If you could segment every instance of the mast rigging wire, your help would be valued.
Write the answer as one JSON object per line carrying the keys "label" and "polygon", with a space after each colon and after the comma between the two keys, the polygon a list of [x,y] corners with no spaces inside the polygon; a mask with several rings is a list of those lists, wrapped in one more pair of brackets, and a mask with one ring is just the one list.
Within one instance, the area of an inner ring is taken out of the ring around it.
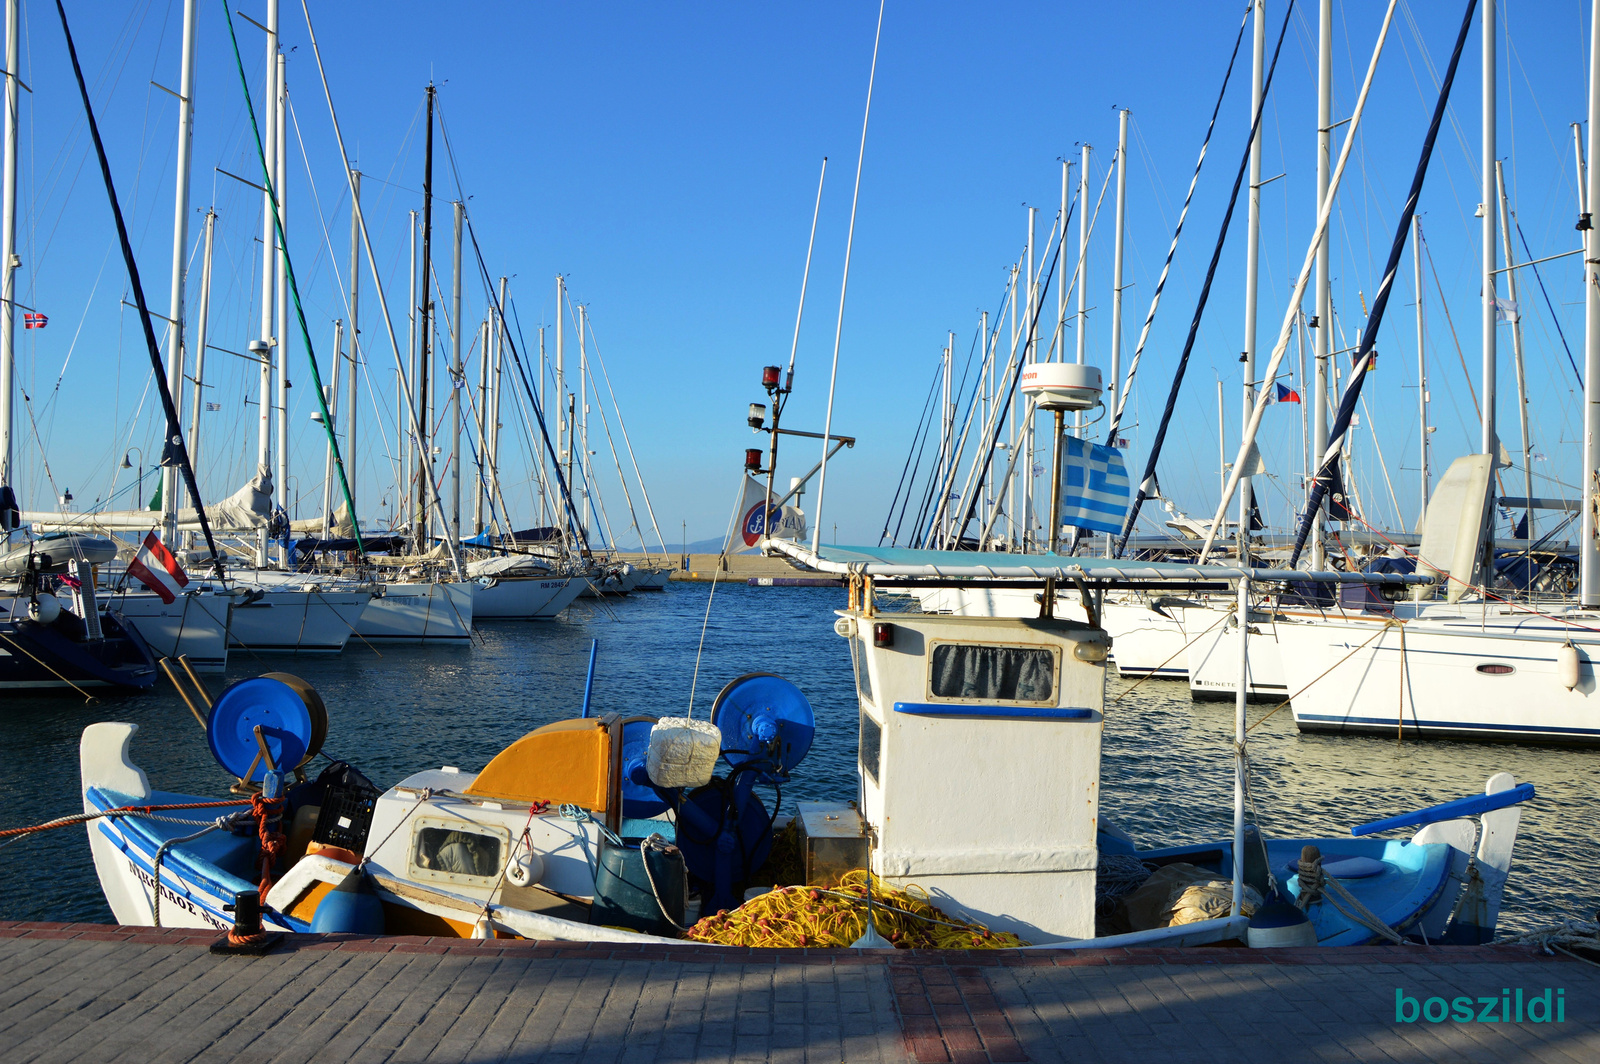
{"label": "mast rigging wire", "polygon": [[1237,202],[1239,192],[1249,167],[1252,146],[1259,130],[1286,32],[1293,12],[1295,0],[1290,0],[1263,84],[1260,105],[1254,109],[1253,120],[1219,232],[1169,393],[1165,409],[1142,476],[1113,556],[1121,557],[1143,504],[1156,482],[1156,468],[1206,306]]}
{"label": "mast rigging wire", "polygon": [[1340,441],[1347,431],[1373,356],[1373,346],[1384,315],[1402,253],[1405,247],[1439,129],[1446,111],[1453,82],[1472,23],[1476,0],[1468,0],[1464,17],[1423,145],[1408,195],[1400,216],[1384,273],[1369,316],[1365,324],[1351,374],[1330,432],[1328,445],[1313,483],[1310,497],[1302,514],[1289,564],[1290,569],[1296,567],[1315,515],[1332,483],[1335,467],[1340,455]]}

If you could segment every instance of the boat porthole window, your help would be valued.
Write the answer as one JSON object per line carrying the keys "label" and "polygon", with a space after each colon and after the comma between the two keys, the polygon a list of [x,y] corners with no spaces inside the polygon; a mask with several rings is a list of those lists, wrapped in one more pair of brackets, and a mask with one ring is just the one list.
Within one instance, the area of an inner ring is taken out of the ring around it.
{"label": "boat porthole window", "polygon": [[1513,666],[1501,663],[1485,663],[1477,666],[1476,671],[1483,674],[1494,675],[1508,675],[1516,672]]}

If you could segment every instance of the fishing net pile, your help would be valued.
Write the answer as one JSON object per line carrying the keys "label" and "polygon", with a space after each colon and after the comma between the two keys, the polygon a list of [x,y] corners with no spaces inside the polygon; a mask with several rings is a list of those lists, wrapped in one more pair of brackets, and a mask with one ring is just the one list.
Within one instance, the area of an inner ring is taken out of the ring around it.
{"label": "fishing net pile", "polygon": [[[867,871],[858,869],[845,874],[836,888],[781,886],[747,901],[736,910],[720,912],[702,919],[685,935],[688,939],[712,944],[769,947],[850,947],[867,929]],[[904,888],[888,887],[874,875],[871,880],[873,921],[879,933],[897,948],[975,949],[1017,947],[1025,944],[1016,934],[991,931],[980,923],[956,920],[931,904],[926,891],[912,884]]]}

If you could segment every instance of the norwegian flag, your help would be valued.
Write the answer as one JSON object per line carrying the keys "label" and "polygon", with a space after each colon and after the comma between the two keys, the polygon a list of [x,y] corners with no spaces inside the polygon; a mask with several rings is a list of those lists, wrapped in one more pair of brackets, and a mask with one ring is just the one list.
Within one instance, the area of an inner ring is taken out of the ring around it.
{"label": "norwegian flag", "polygon": [[24,313],[24,323],[25,329],[44,328],[48,325],[48,317],[42,313],[30,313]]}
{"label": "norwegian flag", "polygon": [[128,572],[157,594],[166,605],[174,602],[177,594],[188,582],[188,577],[175,557],[159,538],[154,530],[147,534],[140,550],[128,567]]}

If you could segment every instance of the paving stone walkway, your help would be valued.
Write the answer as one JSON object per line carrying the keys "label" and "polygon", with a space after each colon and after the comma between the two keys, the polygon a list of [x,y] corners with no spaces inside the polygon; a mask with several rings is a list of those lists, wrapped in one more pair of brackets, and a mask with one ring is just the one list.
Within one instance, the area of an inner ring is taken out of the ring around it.
{"label": "paving stone walkway", "polygon": [[[0,923],[0,1061],[23,1062],[371,1062],[662,1064],[679,1061],[964,1064],[1011,1062],[1473,1061],[1590,1064],[1600,1060],[1600,967],[1515,947],[1389,948],[1283,950],[921,951],[779,950],[300,935],[263,958],[215,957],[206,950],[215,933],[73,924]],[[1485,1010],[1505,996],[1510,1018]],[[1546,988],[1552,1016],[1538,1023]]]}

